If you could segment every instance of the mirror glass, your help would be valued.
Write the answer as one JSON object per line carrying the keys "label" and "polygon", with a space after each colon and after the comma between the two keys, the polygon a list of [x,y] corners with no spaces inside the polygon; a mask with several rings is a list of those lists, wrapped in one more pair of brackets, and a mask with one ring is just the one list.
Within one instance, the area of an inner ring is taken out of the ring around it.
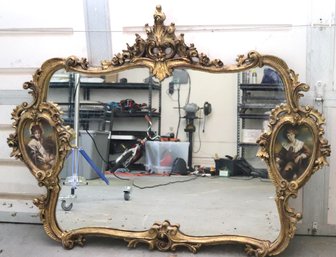
{"label": "mirror glass", "polygon": [[[64,112],[63,117],[66,123],[73,127],[77,95],[79,102],[79,124],[78,151],[71,151],[60,174],[61,190],[56,213],[57,221],[62,229],[67,230],[89,226],[108,227],[126,230],[141,231],[149,228],[157,221],[169,220],[173,224],[180,224],[181,231],[189,235],[219,235],[224,234],[249,236],[274,241],[280,232],[280,223],[275,201],[275,187],[267,177],[266,165],[256,157],[257,147],[256,140],[263,131],[267,129],[267,120],[272,108],[285,101],[283,86],[277,73],[268,66],[258,69],[230,74],[213,74],[187,69],[175,70],[172,76],[161,82],[152,79],[148,69],[139,68],[108,75],[92,76],[70,73],[60,70],[53,75],[49,85],[48,100],[59,104]],[[144,153],[138,161],[126,168],[119,168],[114,172],[110,172],[113,163],[124,150],[130,148],[140,139],[145,138],[148,125],[144,113],[151,113],[152,132],[161,136],[162,141],[147,141]],[[177,157],[185,160],[186,165],[192,167],[188,174],[174,173],[172,168],[173,162]],[[92,168],[92,162],[103,173],[103,177]],[[76,77],[81,82],[76,84]]]}

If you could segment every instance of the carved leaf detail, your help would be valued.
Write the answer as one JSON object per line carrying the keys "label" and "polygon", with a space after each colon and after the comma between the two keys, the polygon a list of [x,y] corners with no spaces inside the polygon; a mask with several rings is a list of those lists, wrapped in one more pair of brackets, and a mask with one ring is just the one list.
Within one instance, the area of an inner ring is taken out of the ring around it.
{"label": "carved leaf detail", "polygon": [[245,252],[250,256],[260,257],[264,257],[267,256],[269,248],[270,248],[270,242],[266,241],[264,241],[261,245],[255,246],[254,246],[247,244],[245,248]]}
{"label": "carved leaf detail", "polygon": [[128,245],[130,247],[135,247],[139,243],[147,243],[150,249],[156,248],[161,251],[176,250],[177,247],[182,246],[187,248],[195,254],[202,245],[198,243],[186,242],[180,242],[180,238],[181,234],[179,230],[180,225],[171,225],[169,221],[166,220],[162,223],[155,223],[148,232],[149,237],[145,239],[146,238],[137,239],[125,239],[129,242]]}
{"label": "carved leaf detail", "polygon": [[268,161],[270,157],[267,149],[269,146],[270,133],[263,133],[259,138],[257,141],[257,145],[258,143],[260,147],[257,153],[257,157],[261,158],[267,162],[269,162]]}
{"label": "carved leaf detail", "polygon": [[184,41],[184,37],[183,33],[178,36],[175,35],[175,24],[171,23],[168,27],[164,25],[165,15],[161,10],[161,6],[157,6],[154,18],[155,24],[151,28],[147,23],[145,26],[145,31],[147,35],[146,39],[141,38],[140,34],[136,34],[135,43],[131,46],[127,44],[127,50],[124,50],[113,57],[111,61],[106,61],[102,62],[102,69],[108,69],[109,66],[121,66],[134,61],[134,59],[149,59],[155,62],[155,67],[152,74],[161,80],[171,75],[171,71],[165,67],[169,67],[171,62],[178,60],[187,60],[188,63],[193,63],[205,67],[224,67],[222,61],[218,59],[212,60],[205,54],[199,54],[194,44],[186,45]]}
{"label": "carved leaf detail", "polygon": [[256,65],[261,66],[261,57],[259,53],[254,51],[252,51],[248,53],[246,57],[243,55],[238,55],[236,59],[237,65],[239,67],[244,66],[247,68],[251,67],[249,66],[254,66]]}
{"label": "carved leaf detail", "polygon": [[75,56],[71,56],[67,58],[65,62],[65,68],[68,72],[70,66],[74,68],[79,67],[85,70],[87,70],[89,66],[89,64],[86,58],[82,58],[80,59]]}
{"label": "carved leaf detail", "polygon": [[62,243],[63,247],[67,249],[71,249],[76,245],[84,246],[86,240],[84,236],[80,234],[73,234],[75,233],[64,231],[66,232],[62,233]]}
{"label": "carved leaf detail", "polygon": [[[36,99],[37,100],[40,94],[40,89],[38,88],[36,83],[32,81],[28,81],[30,82],[26,82],[23,84],[23,88],[27,90],[29,89],[32,90],[27,92],[32,95],[35,103]],[[39,70],[34,74],[39,74],[40,72],[40,70]],[[25,103],[24,102],[24,106],[26,106],[29,104]]]}

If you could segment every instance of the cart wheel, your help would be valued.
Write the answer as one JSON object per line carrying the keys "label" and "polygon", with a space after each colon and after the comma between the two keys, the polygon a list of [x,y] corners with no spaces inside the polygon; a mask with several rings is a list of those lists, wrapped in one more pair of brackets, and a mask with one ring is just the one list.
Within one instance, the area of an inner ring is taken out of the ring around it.
{"label": "cart wheel", "polygon": [[130,192],[126,191],[124,191],[124,200],[126,201],[130,200]]}
{"label": "cart wheel", "polygon": [[72,209],[73,205],[73,203],[71,203],[68,205],[67,205],[65,200],[62,200],[61,205],[62,209],[66,211],[70,211]]}

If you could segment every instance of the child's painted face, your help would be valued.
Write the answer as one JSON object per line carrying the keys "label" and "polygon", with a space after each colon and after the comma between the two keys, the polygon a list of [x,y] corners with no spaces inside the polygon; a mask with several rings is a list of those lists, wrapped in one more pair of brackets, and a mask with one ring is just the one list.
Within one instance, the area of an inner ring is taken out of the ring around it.
{"label": "child's painted face", "polygon": [[36,130],[33,132],[33,136],[37,139],[39,140],[41,138],[41,134],[39,130]]}
{"label": "child's painted face", "polygon": [[294,142],[295,138],[295,134],[291,131],[287,132],[287,137],[290,142]]}

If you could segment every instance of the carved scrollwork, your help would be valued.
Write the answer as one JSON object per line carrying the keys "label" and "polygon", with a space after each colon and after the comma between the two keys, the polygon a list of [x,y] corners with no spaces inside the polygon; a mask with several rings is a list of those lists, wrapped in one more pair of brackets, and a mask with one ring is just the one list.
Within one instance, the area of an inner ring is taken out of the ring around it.
{"label": "carved scrollwork", "polygon": [[40,197],[36,198],[33,200],[33,204],[39,208],[40,212],[40,218],[43,223],[43,226],[45,231],[48,236],[54,240],[59,241],[59,236],[55,233],[55,229],[52,227],[51,223],[48,219],[48,214],[47,216],[48,210],[47,212],[47,207],[50,202],[50,192],[49,190],[47,195],[41,195]]}
{"label": "carved scrollwork", "polygon": [[80,59],[75,56],[69,56],[65,61],[65,67],[64,67],[66,71],[70,70],[70,68],[80,68],[84,70],[87,70],[89,66],[89,64],[86,58],[82,58]]}
{"label": "carved scrollwork", "polygon": [[[301,97],[303,97],[303,94],[300,92],[306,92],[309,90],[309,86],[307,84],[299,82],[298,79],[298,74],[296,74],[292,69],[291,71],[290,69],[289,74],[291,80],[293,91],[293,95],[292,93],[293,98],[293,102],[298,104]],[[299,106],[295,106],[296,108]]]}
{"label": "carved scrollwork", "polygon": [[84,236],[80,234],[75,234],[71,232],[65,231],[66,232],[62,233],[62,244],[64,248],[68,249],[72,249],[75,245],[84,246],[86,240]]}
{"label": "carved scrollwork", "polygon": [[186,247],[195,254],[202,245],[198,243],[186,242],[180,242],[180,236],[182,235],[179,229],[180,225],[171,225],[169,221],[167,219],[162,223],[155,223],[148,231],[148,239],[129,239],[131,240],[125,239],[129,242],[127,247],[136,247],[140,243],[147,243],[150,249],[156,248],[161,251],[176,250],[177,247],[182,246]]}
{"label": "carved scrollwork", "polygon": [[295,209],[289,207],[289,206],[288,202],[290,198],[296,198],[297,196],[299,186],[297,182],[295,181],[287,182],[289,181],[282,180],[280,184],[280,186],[277,190],[277,198],[282,202],[284,203],[280,206],[282,206],[282,210],[284,214],[287,218],[289,222],[288,223],[288,235],[291,239],[294,235],[296,230],[296,223],[302,219],[302,214],[298,212],[295,211]]}
{"label": "carved scrollwork", "polygon": [[[62,125],[63,121],[61,117],[61,112],[58,106],[50,102],[43,102],[36,107],[32,106],[26,109],[24,113],[21,111],[23,108],[16,109],[19,114],[16,113],[14,117],[22,128],[20,133],[21,139],[18,135],[12,134],[8,139],[9,144],[13,147],[12,155],[14,155],[22,158],[23,153],[25,157],[24,159],[30,168],[31,166],[31,171],[38,181],[40,186],[45,186],[50,189],[58,185],[58,178],[55,172],[59,172],[62,167],[65,156],[71,147],[70,142],[73,136],[73,130],[68,127],[63,127]],[[40,127],[46,126],[56,132],[51,135],[53,139],[51,143],[53,148],[58,148],[57,155],[56,165],[49,167],[40,167],[35,165],[26,150],[27,148],[27,138],[23,138],[24,131],[28,131],[25,133],[30,133],[30,129],[35,123]],[[19,147],[22,150],[18,151]],[[57,170],[53,169],[56,166]],[[60,162],[62,165],[58,165]]]}
{"label": "carved scrollwork", "polygon": [[[7,143],[9,147],[13,148],[11,155],[11,157],[15,157],[17,159],[21,159],[22,161],[22,154],[19,148],[19,142],[17,132],[18,125],[20,121],[22,114],[29,108],[29,104],[26,102],[23,103],[15,107],[11,114],[12,118],[15,121],[12,123],[12,127],[16,129],[16,132],[9,135],[7,139]],[[32,92],[36,92],[36,84],[32,82],[27,82],[23,85],[24,89],[32,89]],[[38,95],[39,94],[33,93],[32,94],[33,96],[37,97]]]}
{"label": "carved scrollwork", "polygon": [[258,247],[247,244],[245,248],[245,252],[246,252],[248,256],[263,257],[267,256],[269,252],[270,246],[270,242],[266,241],[265,241],[259,246]]}
{"label": "carved scrollwork", "polygon": [[328,165],[328,162],[326,158],[330,156],[331,150],[330,145],[326,139],[322,138],[320,138],[320,155],[317,159],[314,164],[314,168],[313,172],[315,172],[323,167]]}
{"label": "carved scrollwork", "polygon": [[262,61],[261,56],[258,52],[254,51],[252,51],[248,53],[247,56],[243,55],[238,55],[237,60],[236,58],[237,66],[238,67],[242,67],[242,66],[247,68],[253,66],[262,66],[261,59]]}
{"label": "carved scrollwork", "polygon": [[223,63],[218,59],[210,60],[208,56],[202,53],[199,54],[194,44],[186,45],[184,41],[184,37],[183,33],[178,36],[175,35],[175,24],[171,23],[168,27],[164,25],[165,15],[162,11],[161,6],[157,6],[154,16],[154,24],[151,28],[147,23],[145,26],[145,30],[147,35],[147,39],[144,39],[137,33],[135,43],[131,46],[127,44],[127,50],[123,50],[122,52],[115,55],[110,62],[105,60],[102,64],[103,69],[106,69],[110,66],[121,66],[129,63],[149,60],[153,61],[151,69],[153,75],[162,80],[172,74],[172,67],[182,61],[191,64],[207,67],[214,67],[218,68],[223,67]]}
{"label": "carved scrollwork", "polygon": [[[298,189],[302,187],[314,172],[327,164],[326,157],[330,156],[330,147],[327,140],[323,137],[324,133],[323,128],[325,121],[322,115],[315,109],[310,106],[299,106],[299,100],[303,92],[308,90],[309,86],[298,81],[298,75],[291,70],[282,65],[283,69],[288,72],[281,75],[290,83],[286,85],[286,95],[287,103],[276,107],[272,111],[269,120],[269,129],[261,135],[257,142],[260,147],[257,156],[261,158],[268,164],[269,170],[269,176],[271,180],[276,186],[276,200],[279,210],[282,225],[281,232],[276,242],[271,245],[270,255],[276,254],[282,251],[289,244],[289,239],[294,236],[297,226],[298,221],[302,219],[302,214],[289,206],[289,198],[296,198],[298,193]],[[286,180],[280,173],[277,163],[275,149],[279,139],[279,133],[287,127],[295,126],[303,131],[307,131],[303,138],[311,138],[311,152],[316,154],[310,161],[304,172],[299,176],[290,181]]]}
{"label": "carved scrollwork", "polygon": [[[324,137],[324,131],[323,127],[325,124],[325,120],[321,113],[320,113],[314,108],[308,106],[302,107],[296,111],[288,104],[281,104],[281,105],[272,110],[269,121],[269,131],[263,133],[257,141],[260,147],[257,156],[265,160],[265,162],[269,165],[271,172],[270,176],[275,179],[276,183],[279,184],[282,178],[277,175],[277,169],[271,162],[274,158],[275,141],[277,135],[283,126],[290,124],[298,126],[307,126],[307,129],[310,128],[312,134],[316,137],[314,145],[318,150],[310,172],[305,174],[299,181],[299,187],[301,187],[315,171],[328,164],[326,159],[330,154],[330,146]],[[299,94],[300,88],[308,89],[307,88],[305,83],[299,83],[296,78],[295,83],[294,92]]]}
{"label": "carved scrollwork", "polygon": [[269,161],[270,159],[270,153],[269,149],[271,140],[272,135],[273,137],[274,129],[275,125],[279,123],[281,119],[281,117],[283,117],[291,112],[291,109],[289,105],[285,104],[281,104],[281,105],[275,107],[271,112],[268,127],[269,125],[269,129],[268,131],[261,134],[257,141],[260,147],[256,156],[262,159],[267,163],[270,165]]}
{"label": "carved scrollwork", "polygon": [[11,157],[15,157],[17,159],[21,159],[22,161],[22,154],[19,148],[18,143],[18,138],[16,133],[12,134],[11,133],[7,139],[7,142],[8,146],[12,148]]}
{"label": "carved scrollwork", "polygon": [[48,201],[48,200],[47,196],[43,195],[42,195],[39,197],[34,199],[33,201],[34,205],[38,207],[40,209],[45,209],[46,205]]}
{"label": "carved scrollwork", "polygon": [[[34,100],[35,103],[36,99],[38,99],[41,92],[40,91],[36,84],[36,83],[32,82],[34,81],[28,81],[30,82],[26,82],[23,84],[23,88],[27,90],[29,89],[31,90],[27,92],[32,95]],[[24,106],[27,107],[28,107],[28,103],[24,103]],[[34,74],[40,74],[40,70],[39,70]]]}

